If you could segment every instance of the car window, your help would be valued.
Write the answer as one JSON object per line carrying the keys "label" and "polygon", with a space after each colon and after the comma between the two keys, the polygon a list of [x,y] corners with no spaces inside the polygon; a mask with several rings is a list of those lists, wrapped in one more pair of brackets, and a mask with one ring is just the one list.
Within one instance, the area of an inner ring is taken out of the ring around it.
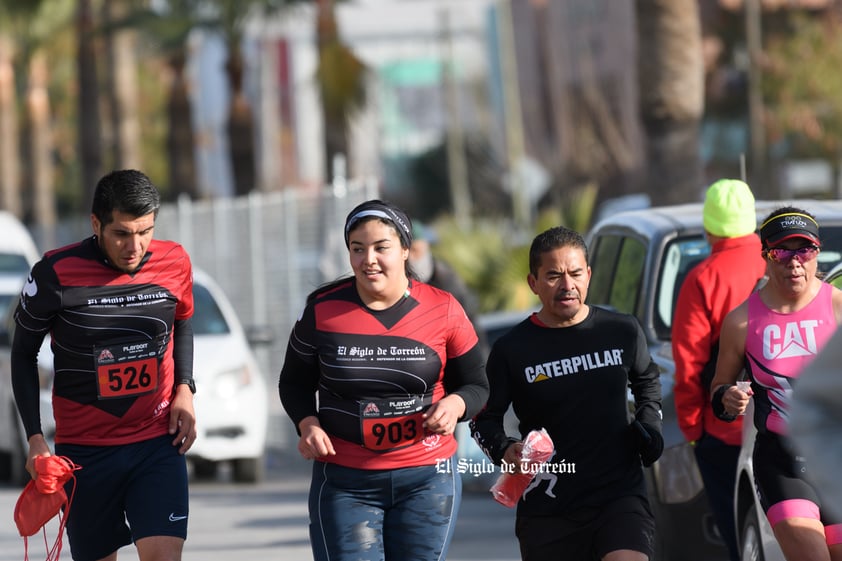
{"label": "car window", "polygon": [[706,239],[697,236],[690,238],[679,238],[670,242],[665,249],[662,262],[659,268],[660,273],[657,280],[657,287],[655,295],[655,327],[659,337],[666,340],[670,338],[673,315],[680,288],[688,272],[696,265],[709,255],[710,249]]}
{"label": "car window", "polygon": [[638,299],[640,295],[646,258],[646,247],[643,242],[635,238],[619,235],[607,234],[597,238],[593,244],[591,264],[592,276],[589,288],[588,302],[595,305],[606,306],[621,312],[638,315]]}
{"label": "car window", "polygon": [[4,273],[19,274],[25,277],[31,268],[25,256],[18,253],[0,253],[0,273]]}
{"label": "car window", "polygon": [[615,264],[621,243],[622,237],[618,235],[603,235],[596,238],[589,249],[592,275],[588,290],[588,302],[599,305],[603,305],[608,301]]}
{"label": "car window", "polygon": [[230,329],[222,313],[213,297],[208,289],[202,285],[197,283],[193,285],[194,309],[194,314],[192,320],[193,329],[195,335],[217,335],[230,333]]}
{"label": "car window", "polygon": [[[676,239],[670,242],[665,249],[661,265],[655,297],[655,306],[654,323],[659,338],[666,340],[671,338],[672,320],[680,288],[688,272],[697,264],[710,254],[710,247],[705,239],[699,236]],[[842,259],[842,227],[827,226],[821,228],[823,247],[818,260],[818,270],[825,273]]]}
{"label": "car window", "polygon": [[636,314],[638,298],[641,293],[641,289],[646,258],[646,247],[639,240],[631,238],[625,238],[620,250],[609,300],[609,304],[618,311],[631,314]]}
{"label": "car window", "polygon": [[842,226],[820,226],[820,235],[822,242],[822,249],[818,256],[818,272],[826,273],[842,260]]}
{"label": "car window", "polygon": [[[7,314],[12,302],[16,297],[15,295],[7,294],[0,294],[0,318],[4,319],[7,318]],[[8,327],[4,325],[0,325],[0,330],[4,330]]]}

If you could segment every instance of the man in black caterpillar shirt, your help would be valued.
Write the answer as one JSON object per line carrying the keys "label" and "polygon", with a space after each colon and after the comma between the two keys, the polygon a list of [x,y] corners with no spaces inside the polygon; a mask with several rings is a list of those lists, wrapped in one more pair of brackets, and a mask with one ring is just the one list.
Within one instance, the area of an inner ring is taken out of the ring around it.
{"label": "man in black caterpillar shirt", "polygon": [[[522,435],[545,427],[554,443],[555,455],[544,465],[519,501],[515,528],[523,561],[570,559],[620,561],[644,561],[653,556],[654,522],[646,495],[642,466],[654,463],[663,451],[659,371],[651,359],[643,331],[634,317],[584,304],[591,275],[586,244],[579,233],[559,226],[537,235],[530,248],[528,284],[543,306],[494,343],[486,367],[491,390],[487,406],[471,423],[474,437],[493,462],[519,465],[522,443],[504,433],[503,417],[511,403]],[[626,388],[631,387],[635,402],[635,418],[630,420]]]}

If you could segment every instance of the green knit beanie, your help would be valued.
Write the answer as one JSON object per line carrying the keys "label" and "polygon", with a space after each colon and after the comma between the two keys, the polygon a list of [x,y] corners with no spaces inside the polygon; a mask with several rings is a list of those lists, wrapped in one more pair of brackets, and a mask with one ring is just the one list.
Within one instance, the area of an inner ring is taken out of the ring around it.
{"label": "green knit beanie", "polygon": [[716,236],[727,238],[740,237],[754,232],[757,227],[755,205],[755,199],[748,185],[742,181],[733,179],[722,179],[713,183],[707,190],[703,208],[703,224],[706,231]]}

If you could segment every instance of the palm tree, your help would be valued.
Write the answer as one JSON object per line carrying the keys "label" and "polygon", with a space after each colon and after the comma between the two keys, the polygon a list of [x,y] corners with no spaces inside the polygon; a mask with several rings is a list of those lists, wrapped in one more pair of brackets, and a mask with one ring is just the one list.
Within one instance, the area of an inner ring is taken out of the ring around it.
{"label": "palm tree", "polygon": [[200,12],[201,0],[170,0],[159,9],[154,9],[144,0],[134,0],[132,7],[124,16],[115,18],[113,26],[120,28],[131,28],[139,30],[144,36],[165,58],[170,71],[170,79],[167,106],[167,150],[169,193],[174,199],[183,194],[193,198],[199,198],[195,153],[195,142],[189,86],[184,72],[187,59],[187,43],[191,32],[202,23]]}
{"label": "palm tree", "polygon": [[77,37],[77,69],[79,86],[78,105],[78,129],[79,151],[82,173],[82,182],[85,195],[80,202],[83,208],[79,210],[83,212],[92,199],[96,183],[103,172],[101,124],[99,114],[99,85],[97,75],[97,59],[94,34],[95,24],[91,0],[77,0],[75,20]]}
{"label": "palm tree", "polygon": [[119,169],[141,169],[140,142],[140,129],[137,108],[137,90],[136,31],[129,29],[116,30],[111,24],[128,13],[129,3],[125,0],[110,0],[101,4],[104,32],[106,65],[105,70],[107,86],[105,92],[107,101],[112,167]]}
{"label": "palm tree", "polygon": [[40,0],[26,4],[32,11],[21,23],[20,28],[26,39],[20,43],[28,45],[23,58],[29,69],[26,99],[26,117],[23,143],[28,155],[25,161],[27,171],[25,175],[28,195],[25,199],[28,203],[25,214],[39,231],[39,241],[44,248],[56,245],[55,232],[57,221],[57,209],[55,188],[54,159],[55,145],[52,126],[53,117],[48,86],[50,81],[46,47],[60,29],[67,28],[72,20],[72,2],[68,0]]}
{"label": "palm tree", "polygon": [[142,0],[135,0],[133,10],[114,25],[137,27],[161,50],[167,58],[172,74],[167,110],[169,122],[167,146],[170,172],[170,191],[177,195],[184,193],[196,198],[199,194],[196,181],[195,140],[192,124],[192,111],[188,83],[183,72],[188,59],[187,40],[194,29],[208,29],[219,32],[224,38],[228,51],[225,68],[230,86],[230,95],[227,130],[236,195],[249,193],[256,185],[253,111],[243,87],[245,65],[241,47],[247,17],[257,15],[261,10],[266,16],[304,0],[171,0],[155,10]]}
{"label": "palm tree", "polygon": [[40,242],[43,247],[53,247],[56,241],[55,234],[57,219],[57,211],[56,207],[53,156],[54,145],[51,124],[50,98],[48,92],[48,69],[46,52],[39,48],[31,56],[29,62],[29,79],[26,98],[26,110],[27,118],[25,130],[27,154],[27,175],[29,187],[28,208],[26,214],[40,230]]}
{"label": "palm tree", "polygon": [[699,127],[704,108],[704,74],[701,43],[701,25],[697,0],[636,0],[638,32],[638,64],[642,121],[647,135],[648,185],[653,204],[681,203],[697,199],[701,181],[701,166],[699,158]]}
{"label": "palm tree", "polygon": [[242,47],[245,25],[250,17],[260,16],[264,18],[287,9],[305,0],[209,0],[216,18],[209,23],[222,34],[227,48],[227,59],[225,65],[230,91],[227,128],[230,155],[233,174],[235,195],[243,195],[256,188],[256,156],[254,142],[255,135],[253,114],[250,102],[244,91],[243,79],[245,72],[245,61],[243,56]]}
{"label": "palm tree", "polygon": [[2,20],[8,23],[7,31],[16,46],[15,66],[9,66],[9,72],[0,72],[8,77],[8,87],[14,87],[15,68],[26,71],[27,84],[16,89],[24,93],[23,120],[19,131],[14,116],[15,106],[13,94],[0,96],[11,103],[0,110],[11,117],[0,117],[7,126],[2,126],[3,136],[0,142],[3,147],[3,178],[11,178],[3,183],[10,188],[3,190],[8,208],[39,229],[41,245],[52,245],[56,220],[56,206],[55,201],[51,104],[48,90],[49,74],[45,46],[58,30],[69,23],[72,4],[69,0],[47,0],[11,2],[7,0],[0,7],[4,11]]}
{"label": "palm tree", "polygon": [[243,89],[243,80],[245,65],[242,53],[243,25],[246,18],[258,2],[254,0],[211,0],[215,14],[213,25],[223,36],[227,49],[227,57],[225,68],[229,84],[229,102],[227,128],[228,143],[234,183],[234,195],[244,195],[251,191],[256,185],[254,134],[254,127],[251,106]]}
{"label": "palm tree", "polygon": [[363,106],[366,98],[365,81],[367,72],[364,65],[341,39],[334,11],[334,0],[317,0],[318,11],[316,23],[317,27],[316,32],[318,55],[317,79],[319,87],[324,129],[325,163],[325,177],[329,181],[333,174],[332,165],[335,155],[348,155],[348,118],[357,109]]}
{"label": "palm tree", "polygon": [[[15,88],[15,75],[13,62],[14,54],[14,43],[6,30],[0,29],[0,208],[5,209],[20,217],[22,212],[20,200],[20,160]],[[0,20],[7,21],[6,17],[0,17]]]}
{"label": "palm tree", "polygon": [[27,10],[26,3],[19,0],[5,0],[0,3],[0,208],[10,211],[18,217],[22,217],[23,209],[21,201],[21,159],[18,116],[17,115],[17,96],[15,64],[15,58],[17,54],[15,31],[16,23]]}

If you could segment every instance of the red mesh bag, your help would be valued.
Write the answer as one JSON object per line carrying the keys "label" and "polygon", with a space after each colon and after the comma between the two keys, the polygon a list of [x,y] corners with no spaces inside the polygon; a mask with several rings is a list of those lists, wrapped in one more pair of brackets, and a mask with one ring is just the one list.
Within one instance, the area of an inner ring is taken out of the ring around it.
{"label": "red mesh bag", "polygon": [[523,447],[521,453],[521,464],[525,469],[525,473],[502,473],[490,490],[495,500],[504,506],[511,507],[515,506],[526,488],[540,471],[541,467],[551,458],[554,450],[553,442],[546,430],[542,428],[541,430],[532,430],[523,441]]}
{"label": "red mesh bag", "polygon": [[[17,501],[14,512],[14,519],[20,534],[24,539],[25,547],[25,560],[28,560],[28,538],[36,534],[57,514],[60,518],[58,535],[54,545],[47,551],[47,561],[59,559],[61,550],[66,517],[72,501],[72,494],[69,499],[63,486],[72,478],[74,483],[73,488],[75,492],[75,479],[74,472],[80,467],[64,456],[37,456],[34,461],[37,478],[28,482]],[[46,529],[44,529],[45,546],[47,544]],[[59,514],[64,506],[64,515]]]}

